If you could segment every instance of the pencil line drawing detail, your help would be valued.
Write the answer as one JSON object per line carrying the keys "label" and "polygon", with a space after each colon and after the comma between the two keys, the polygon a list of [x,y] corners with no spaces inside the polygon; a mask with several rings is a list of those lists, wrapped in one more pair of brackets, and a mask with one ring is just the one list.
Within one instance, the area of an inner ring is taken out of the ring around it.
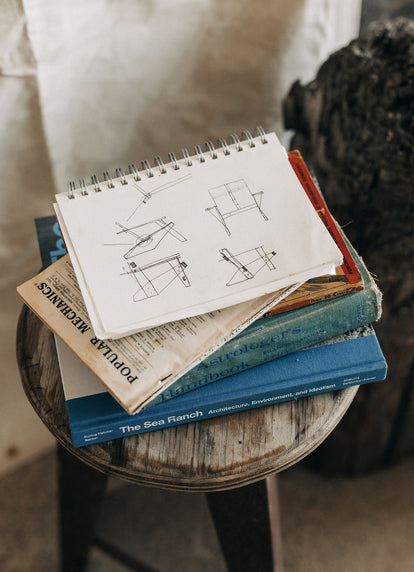
{"label": "pencil line drawing detail", "polygon": [[175,229],[175,222],[168,222],[164,216],[142,224],[130,227],[127,227],[118,222],[114,223],[121,229],[115,234],[123,236],[127,236],[132,241],[117,243],[106,243],[105,246],[117,246],[128,247],[122,255],[127,261],[131,258],[155,249],[167,236],[169,236],[181,242],[185,242],[187,239]]}
{"label": "pencil line drawing detail", "polygon": [[144,204],[145,204],[151,199],[153,195],[166,190],[189,180],[192,178],[192,174],[186,174],[182,176],[174,180],[175,181],[166,182],[150,190],[145,190],[143,187],[136,183],[133,184],[133,187],[141,194],[142,198],[141,202],[138,203],[136,207],[129,216],[127,220],[131,219],[139,208]]}
{"label": "pencil line drawing detail", "polygon": [[264,192],[262,190],[253,194],[244,179],[238,180],[223,184],[215,188],[209,189],[209,193],[213,201],[214,205],[206,208],[206,211],[209,212],[222,224],[228,235],[232,235],[226,221],[226,219],[253,209],[257,209],[266,222],[268,218],[261,207],[262,200]]}
{"label": "pencil line drawing detail", "polygon": [[136,302],[157,296],[170,286],[174,281],[179,280],[186,288],[191,285],[185,271],[187,264],[180,260],[180,254],[176,254],[139,267],[134,261],[127,263],[129,269],[122,273],[124,275],[131,275],[138,286],[138,290],[133,294],[133,301]]}
{"label": "pencil line drawing detail", "polygon": [[226,248],[220,249],[221,259],[229,263],[235,270],[233,274],[226,284],[226,286],[231,286],[254,278],[256,274],[266,267],[270,271],[276,269],[271,259],[277,254],[273,251],[266,253],[263,246],[260,246],[237,254],[233,254]]}

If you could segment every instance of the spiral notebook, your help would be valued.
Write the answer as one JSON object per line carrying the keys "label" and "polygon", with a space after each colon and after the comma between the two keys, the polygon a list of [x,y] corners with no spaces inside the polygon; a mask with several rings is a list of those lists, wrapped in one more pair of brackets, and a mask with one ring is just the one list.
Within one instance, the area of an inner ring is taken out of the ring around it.
{"label": "spiral notebook", "polygon": [[96,336],[101,339],[117,338],[170,322],[222,309],[334,271],[342,263],[342,255],[315,211],[289,163],[286,152],[274,134],[257,127],[254,137],[248,132],[219,139],[217,147],[207,141],[204,153],[198,145],[192,155],[185,149],[180,160],[171,152],[167,165],[156,155],[152,166],[147,160],[141,161],[141,170],[131,163],[127,173],[119,167],[113,179],[107,171],[101,181],[93,175],[88,186],[82,178],[78,189],[71,182],[69,192],[56,195],[55,211]]}

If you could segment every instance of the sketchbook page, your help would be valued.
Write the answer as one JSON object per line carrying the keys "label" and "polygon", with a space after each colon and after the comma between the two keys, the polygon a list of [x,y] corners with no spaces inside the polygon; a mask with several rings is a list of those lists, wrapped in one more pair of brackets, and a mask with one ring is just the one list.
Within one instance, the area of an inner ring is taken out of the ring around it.
{"label": "sketchbook page", "polygon": [[101,182],[101,193],[92,186],[74,192],[72,200],[65,194],[56,195],[56,212],[89,312],[95,332],[102,338],[117,337],[160,324],[237,304],[328,272],[343,261],[341,254],[304,192],[289,162],[285,151],[274,134],[268,134],[266,145],[258,138],[254,139],[254,148],[244,141],[240,152],[233,146],[229,155],[217,149],[217,159],[205,153],[203,163],[193,156],[191,167],[182,162],[177,170],[168,164],[164,173],[154,168],[152,177],[141,171],[139,182],[132,175],[113,181],[114,189]]}
{"label": "sketchbook page", "polygon": [[99,340],[94,334],[69,257],[66,255],[37,276],[16,289],[26,303],[85,364],[100,380],[108,390],[129,413],[135,413],[185,373],[230,339],[246,328],[249,324],[290,293],[297,285],[251,301],[221,310],[170,323],[123,338],[109,341]]}

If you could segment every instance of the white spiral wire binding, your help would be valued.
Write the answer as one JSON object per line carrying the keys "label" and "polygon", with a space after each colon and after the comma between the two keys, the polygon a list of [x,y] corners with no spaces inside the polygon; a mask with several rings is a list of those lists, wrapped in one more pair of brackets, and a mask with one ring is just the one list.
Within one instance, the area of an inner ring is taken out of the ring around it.
{"label": "white spiral wire binding", "polygon": [[213,160],[218,158],[218,156],[216,150],[213,145],[211,141],[207,141],[205,144],[205,146],[206,150],[210,151],[211,158],[213,159]]}
{"label": "white spiral wire binding", "polygon": [[154,173],[148,161],[149,160],[144,160],[140,162],[143,168],[146,172],[148,178],[150,178],[154,176]]}
{"label": "white spiral wire binding", "polygon": [[195,145],[194,150],[200,163],[204,163],[206,159],[205,158],[201,148],[200,145]]}
{"label": "white spiral wire binding", "polygon": [[101,192],[102,190],[98,179],[96,175],[93,175],[91,176],[92,184],[94,187],[95,192]]}
{"label": "white spiral wire binding", "polygon": [[75,183],[72,181],[70,182],[69,183],[68,198],[70,199],[74,199],[75,197]]}
{"label": "white spiral wire binding", "polygon": [[229,137],[230,142],[231,140],[231,144],[234,144],[236,148],[237,151],[239,152],[243,150],[243,147],[239,138],[237,134],[230,134]]}
{"label": "white spiral wire binding", "polygon": [[108,188],[114,188],[115,186],[111,177],[108,172],[109,171],[105,171],[104,174],[104,178],[108,185]]}
{"label": "white spiral wire binding", "polygon": [[88,192],[86,184],[84,179],[83,178],[78,182],[80,182],[81,194],[83,196],[89,195],[88,194]]}
{"label": "white spiral wire binding", "polygon": [[128,184],[128,181],[126,176],[122,168],[117,168],[116,171],[116,178],[119,179],[120,179],[121,184],[124,185]]}
{"label": "white spiral wire binding", "polygon": [[158,155],[154,157],[154,162],[157,167],[158,165],[161,174],[166,174],[167,172],[167,170],[163,161],[159,155]]}
{"label": "white spiral wire binding", "polygon": [[133,177],[136,182],[141,180],[141,178],[135,164],[134,165],[133,163],[129,165],[129,171],[133,176]]}
{"label": "white spiral wire binding", "polygon": [[264,130],[261,126],[259,126],[255,128],[255,136],[260,136],[262,144],[266,144],[268,142],[267,139],[266,134]]}
{"label": "white spiral wire binding", "polygon": [[170,163],[175,171],[176,170],[180,169],[176,156],[173,152],[169,152],[168,155],[170,162]]}
{"label": "white spiral wire binding", "polygon": [[187,167],[192,166],[192,163],[191,158],[187,149],[185,148],[181,150]]}
{"label": "white spiral wire binding", "polygon": [[[231,145],[236,152],[244,151],[243,142],[246,141],[250,149],[256,146],[255,138],[260,138],[260,142],[264,144],[268,143],[266,133],[262,127],[256,126],[253,137],[249,130],[243,130],[241,134],[241,140],[237,134],[233,133],[228,136],[229,144],[224,137],[217,138],[217,144],[225,157],[232,153]],[[169,163],[166,167],[160,155],[154,156],[154,166],[158,168],[161,174],[166,174],[169,168],[175,170],[179,170],[181,166],[174,153],[168,153]],[[128,167],[129,174],[133,176],[134,182],[142,181],[142,172],[140,173],[134,163],[130,163]],[[127,175],[122,168],[116,168],[115,172],[116,178],[123,186],[129,183]],[[205,150],[209,153],[212,160],[216,160],[219,156],[214,145],[211,141],[205,141]],[[154,171],[150,164],[147,160],[141,161],[142,170],[148,178],[154,177]],[[206,158],[200,145],[195,145],[194,150],[194,156],[200,164],[205,162]],[[94,192],[102,192],[102,186],[97,176],[92,174],[91,179]],[[192,167],[192,159],[187,149],[183,147],[182,154],[185,166]],[[85,196],[89,194],[85,179],[79,179],[80,196]],[[108,171],[104,171],[103,177],[109,189],[115,188],[114,182]],[[69,182],[68,199],[75,199],[75,193],[76,187],[74,181]]]}
{"label": "white spiral wire binding", "polygon": [[226,140],[224,140],[226,139],[222,137],[218,139],[217,142],[221,147],[223,151],[224,155],[230,155],[230,150]]}

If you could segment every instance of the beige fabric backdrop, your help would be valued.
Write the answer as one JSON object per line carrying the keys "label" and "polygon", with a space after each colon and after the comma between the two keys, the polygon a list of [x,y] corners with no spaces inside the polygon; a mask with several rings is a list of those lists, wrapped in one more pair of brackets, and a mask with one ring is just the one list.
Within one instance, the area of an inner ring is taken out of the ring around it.
{"label": "beige fabric backdrop", "polygon": [[188,147],[260,124],[282,136],[281,100],[295,78],[311,79],[317,67],[331,51],[346,43],[358,33],[360,0],[349,0],[345,3],[334,0],[148,0],[140,2],[129,0],[54,0],[1,0],[0,5],[0,261],[1,265],[0,288],[0,357],[2,365],[0,411],[0,471],[7,469],[50,446],[52,440],[32,411],[22,392],[15,359],[15,331],[20,302],[13,290],[16,285],[35,274],[40,267],[33,218],[52,213],[53,193],[66,191],[68,181],[144,159]]}

